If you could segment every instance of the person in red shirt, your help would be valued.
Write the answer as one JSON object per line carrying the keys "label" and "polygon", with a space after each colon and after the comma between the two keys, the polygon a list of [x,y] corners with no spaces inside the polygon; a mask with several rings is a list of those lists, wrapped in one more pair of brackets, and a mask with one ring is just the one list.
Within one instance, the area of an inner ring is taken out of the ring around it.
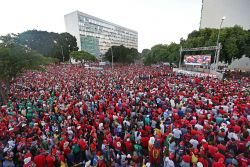
{"label": "person in red shirt", "polygon": [[188,154],[186,154],[182,156],[182,160],[181,164],[183,164],[183,166],[190,164],[188,165],[190,165],[191,160],[191,156]]}
{"label": "person in red shirt", "polygon": [[127,138],[127,141],[123,144],[125,144],[126,154],[132,154],[133,150],[133,145],[131,141],[130,142],[130,138]]}
{"label": "person in red shirt", "polygon": [[212,165],[212,167],[226,167],[226,165],[224,163],[224,159],[222,158],[220,158],[218,162],[214,162]]}
{"label": "person in red shirt", "polygon": [[140,138],[142,139],[140,141],[143,148],[146,149],[148,148],[148,142],[150,138],[145,136]]}
{"label": "person in red shirt", "polygon": [[46,164],[46,155],[45,157],[44,153],[40,153],[40,154],[35,156],[34,158],[34,162],[36,165],[36,167],[44,167]]}
{"label": "person in red shirt", "polygon": [[53,155],[49,154],[46,156],[46,159],[47,167],[54,167],[55,165],[55,157]]}

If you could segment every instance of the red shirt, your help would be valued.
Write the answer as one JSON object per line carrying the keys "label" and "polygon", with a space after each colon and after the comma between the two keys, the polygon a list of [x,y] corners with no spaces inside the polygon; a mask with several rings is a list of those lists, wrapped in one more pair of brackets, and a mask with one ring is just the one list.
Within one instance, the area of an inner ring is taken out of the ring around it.
{"label": "red shirt", "polygon": [[132,145],[131,141],[126,141],[125,143],[126,151],[128,152],[132,152],[133,150],[133,143]]}
{"label": "red shirt", "polygon": [[141,143],[142,147],[147,148],[148,148],[148,145],[149,137],[141,137]]}
{"label": "red shirt", "polygon": [[213,155],[215,160],[218,161],[220,158],[225,159],[225,156],[222,154],[218,152]]}
{"label": "red shirt", "polygon": [[203,167],[208,167],[208,161],[201,157],[199,157],[198,160],[199,163],[200,161],[203,165]]}
{"label": "red shirt", "polygon": [[224,164],[220,162],[214,162],[212,166],[213,167],[226,167],[225,164]]}
{"label": "red shirt", "polygon": [[54,167],[54,157],[53,159],[52,155],[49,155],[46,157],[47,167]]}
{"label": "red shirt", "polygon": [[190,163],[191,161],[191,156],[189,155],[184,155],[182,158],[184,162]]}
{"label": "red shirt", "polygon": [[85,143],[82,139],[78,142],[80,147],[82,151],[85,151],[87,147],[86,141]]}
{"label": "red shirt", "polygon": [[46,164],[46,159],[45,155],[40,154],[40,155],[35,156],[34,159],[34,163],[35,163],[37,167],[44,167]]}

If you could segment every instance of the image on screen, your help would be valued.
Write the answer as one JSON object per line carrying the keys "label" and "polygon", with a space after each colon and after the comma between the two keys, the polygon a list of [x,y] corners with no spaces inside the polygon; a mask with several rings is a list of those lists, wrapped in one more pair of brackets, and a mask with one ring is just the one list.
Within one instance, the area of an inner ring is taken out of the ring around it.
{"label": "image on screen", "polygon": [[184,64],[189,65],[205,65],[203,64],[207,65],[210,64],[211,60],[211,55],[185,55],[184,58]]}

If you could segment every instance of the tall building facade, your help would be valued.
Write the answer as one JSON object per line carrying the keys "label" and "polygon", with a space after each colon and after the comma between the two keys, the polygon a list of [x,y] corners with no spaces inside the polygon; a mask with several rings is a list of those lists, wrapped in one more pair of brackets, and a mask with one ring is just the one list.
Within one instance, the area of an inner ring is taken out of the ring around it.
{"label": "tall building facade", "polygon": [[250,9],[250,0],[202,0],[202,7],[200,24],[200,28],[219,28],[221,20],[221,19],[224,15],[226,18],[223,23],[222,27],[232,27],[237,24],[237,25],[241,26],[246,30],[250,29],[250,12],[249,7]]}
{"label": "tall building facade", "polygon": [[105,54],[111,46],[117,46],[122,45],[128,48],[138,48],[138,33],[135,31],[118,25],[101,19],[81,12],[75,11],[64,16],[65,24],[67,32],[76,37],[79,50],[83,50],[88,52],[98,57],[99,56]]}

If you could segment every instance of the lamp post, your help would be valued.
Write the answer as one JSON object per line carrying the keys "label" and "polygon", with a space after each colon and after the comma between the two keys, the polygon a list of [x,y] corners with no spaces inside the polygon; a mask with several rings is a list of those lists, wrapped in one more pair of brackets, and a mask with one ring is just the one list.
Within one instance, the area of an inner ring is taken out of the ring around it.
{"label": "lamp post", "polygon": [[218,34],[217,38],[216,47],[217,45],[216,54],[216,69],[215,69],[217,72],[218,68],[218,64],[220,51],[220,47],[221,45],[219,43],[220,33],[223,21],[224,21],[226,17],[224,15],[221,19],[221,21]]}
{"label": "lamp post", "polygon": [[112,42],[111,35],[111,31],[109,37],[110,43],[111,53],[112,59],[112,63],[111,61],[112,67],[112,72],[113,70],[113,54],[112,45],[111,40]]}
{"label": "lamp post", "polygon": [[113,52],[112,47],[111,45],[111,49],[112,59],[112,72],[113,70]]}
{"label": "lamp post", "polygon": [[64,61],[64,55],[62,46],[61,45],[61,50],[63,58],[63,63]]}
{"label": "lamp post", "polygon": [[[64,57],[62,45],[60,45],[61,51],[61,53],[63,57],[63,63],[64,61]],[[57,45],[58,44],[56,40],[52,41]]]}

